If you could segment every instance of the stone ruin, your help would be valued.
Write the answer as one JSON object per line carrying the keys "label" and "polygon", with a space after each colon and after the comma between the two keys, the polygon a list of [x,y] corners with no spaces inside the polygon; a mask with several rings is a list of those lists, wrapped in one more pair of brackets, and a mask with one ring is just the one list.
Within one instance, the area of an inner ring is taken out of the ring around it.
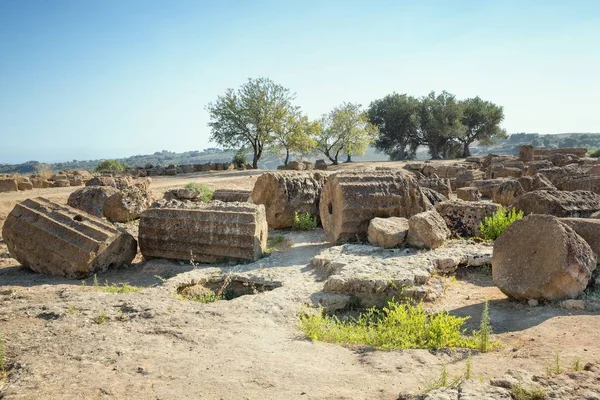
{"label": "stone ruin", "polygon": [[22,264],[39,273],[62,276],[74,279],[80,279],[104,271],[112,266],[117,266],[131,263],[137,252],[137,243],[131,235],[119,231],[112,224],[68,206],[63,206],[39,197],[34,199],[28,199],[16,205],[6,219],[2,231],[2,236],[8,247],[10,254]]}
{"label": "stone ruin", "polygon": [[142,213],[139,226],[139,244],[141,253],[146,259],[155,258],[186,260],[208,263],[218,262],[228,259],[254,261],[258,259],[266,248],[268,232],[264,206],[245,203],[188,203],[188,208],[182,208],[173,203],[166,202],[159,207],[154,207]]}

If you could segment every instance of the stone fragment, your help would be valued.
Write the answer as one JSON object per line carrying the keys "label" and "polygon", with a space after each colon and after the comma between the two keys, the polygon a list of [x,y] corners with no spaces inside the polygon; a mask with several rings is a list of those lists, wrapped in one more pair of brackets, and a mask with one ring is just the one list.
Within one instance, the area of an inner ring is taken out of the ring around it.
{"label": "stone fragment", "polygon": [[440,216],[438,212],[434,210],[428,211],[413,215],[408,221],[409,227],[407,238],[407,242],[411,247],[433,249],[439,247],[450,237],[451,233],[445,223],[444,219]]}
{"label": "stone fragment", "polygon": [[247,190],[236,190],[218,189],[213,192],[212,200],[226,202],[249,202],[252,192],[253,191]]}
{"label": "stone fragment", "polygon": [[596,258],[590,246],[571,228],[554,216],[533,214],[517,221],[508,227],[494,243],[492,266],[492,274],[495,285],[508,296],[520,300],[535,299],[554,300],[574,298],[582,294],[589,282],[593,271],[596,267]]}
{"label": "stone fragment", "polygon": [[142,212],[148,209],[152,203],[153,199],[150,189],[150,178],[145,178],[137,181],[132,185],[121,190],[109,197],[105,202],[103,208],[103,214],[110,222],[127,222],[139,218]]}
{"label": "stone fragment", "polygon": [[131,263],[137,252],[136,240],[129,234],[120,232],[111,225],[98,218],[94,217],[74,208],[57,204],[43,198],[39,197],[34,199],[28,199],[16,205],[6,219],[3,227],[2,236],[7,245],[11,255],[23,265],[39,273],[62,276],[74,279],[79,279],[105,271],[109,268]]}
{"label": "stone fragment", "polygon": [[408,220],[406,218],[396,217],[392,217],[388,218],[374,218],[370,221],[368,229],[368,240],[372,245],[379,246],[386,248],[398,247],[403,243],[409,228]]}
{"label": "stone fragment", "polygon": [[481,200],[482,196],[482,195],[479,190],[475,187],[461,187],[463,188],[458,188],[456,191],[457,198],[461,200],[468,201],[477,201]]}
{"label": "stone fragment", "polygon": [[464,238],[481,235],[480,224],[485,221],[485,217],[491,217],[501,206],[490,202],[470,202],[459,200],[449,200],[444,202],[436,204],[435,208],[445,221],[452,234]]}
{"label": "stone fragment", "polygon": [[119,192],[116,188],[108,186],[92,186],[90,187],[85,187],[77,190],[70,194],[67,204],[72,207],[86,212],[97,217],[104,217],[104,205],[107,199],[113,195]]}
{"label": "stone fragment", "polygon": [[519,181],[515,180],[507,180],[495,189],[493,193],[493,201],[504,206],[511,206],[516,200],[519,197],[525,193]]}
{"label": "stone fragment", "polygon": [[536,190],[522,195],[513,204],[516,209],[521,210],[526,214],[544,214],[553,215],[559,217],[589,217],[595,212],[600,210],[600,195],[592,192],[584,191]]}

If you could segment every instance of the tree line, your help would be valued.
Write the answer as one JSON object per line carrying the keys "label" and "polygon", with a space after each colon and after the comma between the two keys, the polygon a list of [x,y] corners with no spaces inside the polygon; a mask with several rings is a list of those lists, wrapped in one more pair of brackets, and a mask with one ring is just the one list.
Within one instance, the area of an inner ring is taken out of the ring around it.
{"label": "tree line", "polygon": [[292,153],[305,155],[315,152],[323,153],[334,165],[345,155],[347,161],[351,161],[353,155],[363,155],[370,144],[394,160],[414,159],[418,146],[427,146],[432,159],[465,157],[470,155],[469,146],[476,141],[482,144],[489,144],[496,138],[507,138],[506,132],[499,126],[505,116],[502,107],[478,97],[460,100],[444,90],[439,94],[432,92],[425,96],[418,98],[404,94],[393,93],[373,102],[364,110],[360,104],[344,102],[316,120],[310,120],[294,102],[297,97],[290,90],[266,78],[250,79],[236,90],[229,89],[206,107],[210,116],[211,140],[228,149],[247,149],[253,152],[253,167],[257,167],[260,159],[266,150],[285,156],[284,163],[288,163]]}

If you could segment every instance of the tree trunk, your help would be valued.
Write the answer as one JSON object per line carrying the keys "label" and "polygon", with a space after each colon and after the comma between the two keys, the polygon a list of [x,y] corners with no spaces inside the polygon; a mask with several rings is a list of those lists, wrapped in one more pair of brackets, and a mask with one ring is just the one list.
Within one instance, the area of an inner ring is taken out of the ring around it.
{"label": "tree trunk", "polygon": [[286,157],[284,162],[284,166],[285,164],[287,167],[289,160],[289,155],[290,157],[289,149],[286,148]]}
{"label": "tree trunk", "polygon": [[256,149],[254,150],[253,161],[253,169],[258,169],[258,162],[262,154],[262,150],[260,149]]}
{"label": "tree trunk", "polygon": [[438,148],[437,144],[434,144],[430,143],[429,146],[430,153],[431,155],[431,159],[434,160],[441,159]]}
{"label": "tree trunk", "polygon": [[464,147],[463,151],[462,158],[466,158],[471,156],[470,150],[469,147],[470,143],[466,142],[464,142]]}
{"label": "tree trunk", "polygon": [[350,163],[352,162],[351,155],[347,155],[347,160],[344,162],[349,163]]}

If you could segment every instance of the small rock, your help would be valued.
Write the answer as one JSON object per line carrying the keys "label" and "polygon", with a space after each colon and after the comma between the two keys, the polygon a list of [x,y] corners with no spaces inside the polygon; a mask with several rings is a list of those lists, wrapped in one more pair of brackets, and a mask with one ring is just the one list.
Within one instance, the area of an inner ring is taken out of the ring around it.
{"label": "small rock", "polygon": [[562,308],[569,309],[573,309],[584,310],[585,308],[585,301],[583,300],[567,299],[569,300],[565,300],[560,303]]}
{"label": "small rock", "polygon": [[528,305],[532,307],[534,307],[538,306],[539,302],[537,299],[529,299],[528,301]]}

